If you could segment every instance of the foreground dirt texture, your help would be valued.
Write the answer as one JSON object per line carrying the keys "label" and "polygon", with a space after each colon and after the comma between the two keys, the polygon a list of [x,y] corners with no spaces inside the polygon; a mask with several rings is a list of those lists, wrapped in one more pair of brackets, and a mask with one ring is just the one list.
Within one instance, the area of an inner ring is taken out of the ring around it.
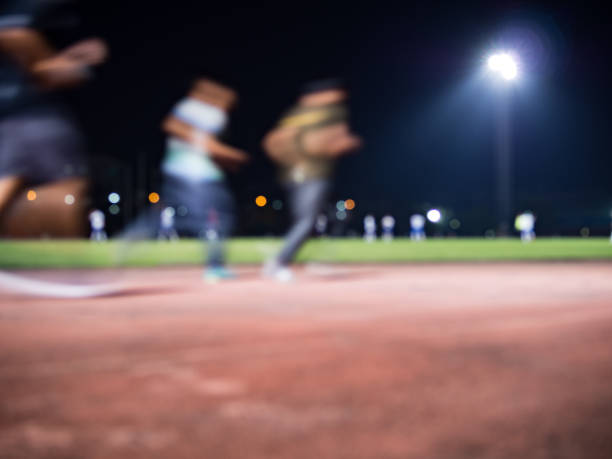
{"label": "foreground dirt texture", "polygon": [[[120,296],[80,300],[38,299],[0,293],[0,456],[4,458],[418,458],[612,458],[612,263],[551,264],[461,264],[394,266],[308,267],[299,271],[297,282],[289,286],[259,279],[257,268],[240,268],[241,279],[215,286],[202,283],[198,269],[176,268],[125,271],[120,276],[133,287]],[[25,273],[47,279],[72,279],[75,272]]]}

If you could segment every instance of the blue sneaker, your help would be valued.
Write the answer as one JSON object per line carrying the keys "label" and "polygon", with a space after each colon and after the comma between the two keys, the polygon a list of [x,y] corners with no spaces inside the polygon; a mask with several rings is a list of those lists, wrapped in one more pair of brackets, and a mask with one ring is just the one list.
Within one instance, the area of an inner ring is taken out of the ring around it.
{"label": "blue sneaker", "polygon": [[234,279],[237,277],[235,273],[231,271],[224,267],[209,267],[204,271],[203,275],[203,279],[207,282],[211,283],[215,283],[224,280],[229,280]]}

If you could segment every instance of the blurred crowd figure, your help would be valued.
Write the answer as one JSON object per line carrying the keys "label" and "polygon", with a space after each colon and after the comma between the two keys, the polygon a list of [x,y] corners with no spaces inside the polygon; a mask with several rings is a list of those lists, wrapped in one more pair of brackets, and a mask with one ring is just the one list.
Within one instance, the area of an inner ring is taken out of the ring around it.
{"label": "blurred crowd figure", "polygon": [[515,229],[520,232],[520,237],[522,242],[530,242],[535,239],[535,233],[534,229],[535,223],[536,218],[531,211],[527,211],[516,216],[515,222]]}
{"label": "blurred crowd figure", "polygon": [[411,226],[410,235],[410,239],[414,241],[421,241],[426,239],[425,229],[424,231],[426,220],[424,216],[420,214],[415,214],[410,217],[410,228]]}
{"label": "blurred crowd figure", "polygon": [[373,242],[377,237],[377,225],[375,217],[369,214],[364,217],[364,240],[367,242]]}
{"label": "blurred crowd figure", "polygon": [[231,232],[234,225],[235,215],[234,199],[226,183],[226,173],[237,169],[248,160],[247,154],[220,141],[219,136],[228,125],[228,113],[237,101],[237,93],[228,87],[207,78],[200,78],[195,82],[187,95],[176,104],[163,123],[163,129],[167,135],[166,153],[162,162],[163,183],[161,196],[165,209],[181,209],[174,215],[164,215],[155,210],[143,215],[123,233],[125,239],[151,238],[160,235],[160,223],[172,221],[173,227],[181,234],[205,238],[207,242],[207,267],[203,277],[210,282],[234,277],[233,273],[225,267],[224,242]]}
{"label": "blurred crowd figure", "polygon": [[175,218],[176,212],[173,207],[168,206],[163,209],[160,214],[160,226],[158,234],[158,240],[166,240],[175,241],[179,239],[178,233],[175,228]]}
{"label": "blurred crowd figure", "polygon": [[327,230],[328,222],[328,216],[323,213],[322,213],[317,216],[315,224],[315,230],[317,235],[321,237],[325,235]]}
{"label": "blurred crowd figure", "polygon": [[[6,1],[0,4],[0,220],[4,217],[27,188],[53,183],[60,192],[48,193],[55,198],[40,209],[56,222],[69,219],[60,224],[79,227],[85,219],[85,197],[87,189],[87,164],[83,139],[74,117],[62,101],[61,90],[82,84],[92,76],[92,68],[106,60],[107,50],[104,42],[95,38],[78,41],[65,48],[56,48],[53,37],[71,31],[75,24],[64,16],[73,14],[67,1],[55,0]],[[26,198],[31,201],[42,200],[46,197],[31,190]]]}
{"label": "blurred crowd figure", "polygon": [[105,215],[102,211],[98,209],[93,209],[89,214],[90,228],[91,226],[90,240],[99,242],[100,241],[107,241],[107,234],[105,230]]}
{"label": "blurred crowd figure", "polygon": [[291,280],[293,276],[289,267],[301,247],[310,235],[316,222],[317,216],[324,209],[331,185],[331,178],[337,158],[358,148],[361,142],[359,138],[350,132],[348,121],[347,92],[340,81],[333,79],[312,82],[303,89],[295,106],[289,109],[281,118],[277,125],[263,140],[263,147],[267,154],[279,167],[281,174],[281,180],[287,191],[293,223],[285,237],[284,243],[279,253],[265,263],[263,271],[264,276],[283,281]]}
{"label": "blurred crowd figure", "polygon": [[393,240],[394,237],[395,219],[392,215],[386,215],[381,219],[382,235],[382,239],[387,242]]}

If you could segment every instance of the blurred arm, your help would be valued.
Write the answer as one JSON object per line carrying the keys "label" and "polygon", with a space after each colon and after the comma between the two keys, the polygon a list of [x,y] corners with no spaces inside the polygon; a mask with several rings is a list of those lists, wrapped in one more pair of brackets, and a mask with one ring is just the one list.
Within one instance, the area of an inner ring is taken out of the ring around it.
{"label": "blurred arm", "polygon": [[234,164],[248,162],[248,157],[245,152],[225,144],[220,141],[210,134],[202,132],[186,123],[173,116],[169,116],[164,122],[162,127],[165,132],[197,146],[208,152],[213,159],[221,161],[228,161]]}
{"label": "blurred arm", "polygon": [[300,155],[297,150],[296,141],[296,136],[299,131],[295,128],[280,127],[272,130],[265,136],[262,142],[262,146],[267,155],[274,161],[283,165],[293,165]]}
{"label": "blurred arm", "polygon": [[53,88],[71,86],[79,83],[89,76],[88,67],[100,63],[105,59],[107,52],[106,47],[100,39],[91,39],[80,42],[58,53],[54,50],[40,33],[33,29],[26,27],[15,27],[0,30],[0,51],[8,56],[46,88]]}
{"label": "blurred arm", "polygon": [[0,30],[0,50],[11,58],[27,71],[31,72],[35,64],[45,59],[51,58],[55,53],[43,36],[34,30],[26,27],[14,27]]}
{"label": "blurred arm", "polygon": [[347,123],[342,123],[310,131],[306,131],[300,136],[299,141],[302,150],[305,154],[313,156],[334,157],[340,156],[355,150],[361,146],[361,139],[350,133]]}

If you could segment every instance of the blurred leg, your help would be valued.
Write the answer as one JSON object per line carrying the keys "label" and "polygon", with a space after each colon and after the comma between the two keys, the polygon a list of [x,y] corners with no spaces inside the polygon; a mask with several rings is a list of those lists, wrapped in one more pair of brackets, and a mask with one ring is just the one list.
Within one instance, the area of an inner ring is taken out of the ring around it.
{"label": "blurred leg", "polygon": [[[36,193],[36,200],[29,201],[27,190],[22,187],[15,192],[14,196],[3,210],[2,232],[5,236],[22,238],[46,236],[55,237],[75,237],[87,235],[87,220],[86,215],[89,204],[87,197],[88,182],[81,177],[64,180],[32,186]],[[67,199],[73,203],[68,206]]]}
{"label": "blurred leg", "polygon": [[12,176],[9,176],[0,178],[0,218],[3,212],[22,185],[22,180],[20,177]]}
{"label": "blurred leg", "polygon": [[225,265],[225,241],[230,236],[234,226],[235,217],[234,210],[234,199],[224,183],[214,183],[205,185],[206,204],[208,216],[206,230],[210,230],[214,231],[214,237],[207,237],[207,265],[214,267],[219,267]]}
{"label": "blurred leg", "polygon": [[290,192],[290,203],[294,217],[294,223],[285,238],[285,242],[283,247],[277,258],[278,264],[282,265],[286,265],[290,264],[301,247],[308,238],[314,226],[317,216],[324,206],[329,188],[329,183],[325,180],[315,180],[296,185]]}

